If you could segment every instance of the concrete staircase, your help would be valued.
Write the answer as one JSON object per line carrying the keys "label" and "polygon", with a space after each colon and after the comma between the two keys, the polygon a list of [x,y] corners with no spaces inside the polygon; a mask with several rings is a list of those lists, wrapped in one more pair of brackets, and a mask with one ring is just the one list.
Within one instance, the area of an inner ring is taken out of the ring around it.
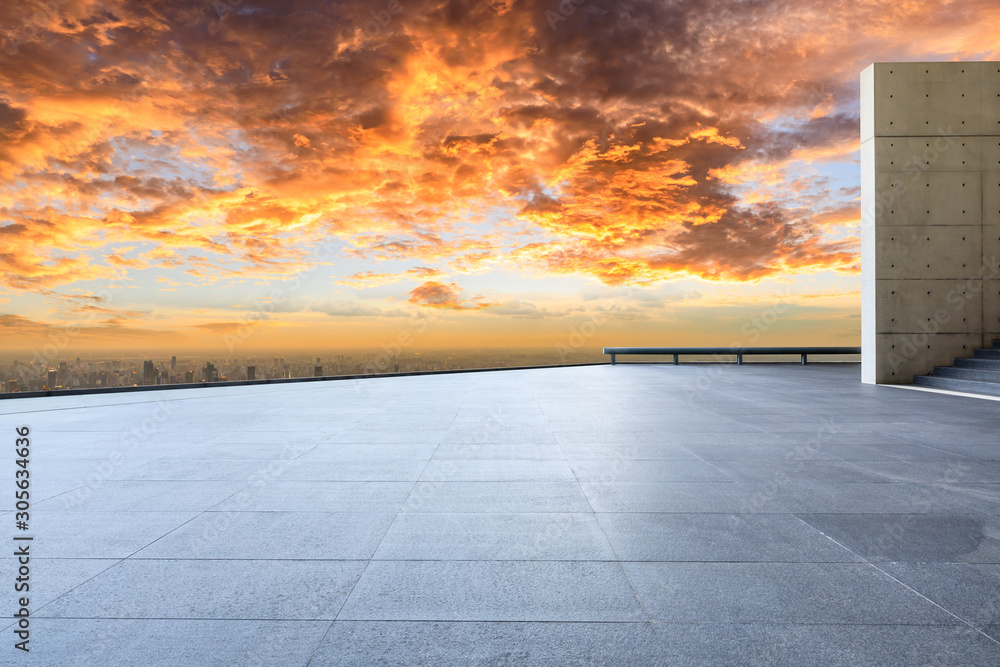
{"label": "concrete staircase", "polygon": [[1000,396],[1000,340],[994,340],[992,348],[975,350],[973,358],[956,358],[953,367],[935,367],[931,375],[914,377],[913,381],[914,385],[954,391]]}

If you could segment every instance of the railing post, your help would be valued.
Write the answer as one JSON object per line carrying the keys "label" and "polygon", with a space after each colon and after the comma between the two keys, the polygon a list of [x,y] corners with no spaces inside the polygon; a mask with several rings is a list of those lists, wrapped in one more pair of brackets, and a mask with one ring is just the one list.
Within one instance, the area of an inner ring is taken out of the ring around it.
{"label": "railing post", "polygon": [[743,356],[743,355],[739,353],[735,356],[737,356],[737,365],[742,365],[743,361],[742,362]]}
{"label": "railing post", "polygon": [[674,355],[673,353],[673,363],[674,365],[678,365],[679,363],[679,354],[675,353]]}
{"label": "railing post", "polygon": [[807,354],[802,352],[801,357],[801,362],[802,366],[807,364]]}
{"label": "railing post", "polygon": [[616,357],[615,353],[611,353],[611,364],[614,365],[616,364]]}

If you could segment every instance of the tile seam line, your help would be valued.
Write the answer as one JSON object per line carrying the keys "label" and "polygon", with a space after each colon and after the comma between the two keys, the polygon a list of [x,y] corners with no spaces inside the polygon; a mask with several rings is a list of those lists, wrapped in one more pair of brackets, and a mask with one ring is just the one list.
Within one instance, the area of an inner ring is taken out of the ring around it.
{"label": "tile seam line", "polygon": [[[609,549],[614,557],[614,561],[602,561],[606,562],[615,562],[626,581],[635,601],[645,620],[644,624],[652,630],[652,619],[639,596],[619,556],[599,519],[590,498],[568,458],[566,460],[581,492],[584,496],[591,510],[590,514],[594,517]],[[669,655],[667,646],[665,646],[661,638],[653,631],[654,640],[664,656]],[[565,459],[565,453],[562,448],[562,442],[557,444]],[[702,459],[692,452],[698,460]]]}
{"label": "tile seam line", "polygon": [[[625,624],[638,626],[651,624],[646,621],[614,620],[579,620],[575,619],[541,620],[479,619],[431,619],[382,618],[378,619],[344,619],[335,622],[340,623],[488,623],[535,624],[587,624],[620,625]],[[195,617],[123,617],[91,616],[37,616],[33,613],[31,618],[42,618],[49,621],[72,620],[164,621],[189,621],[244,622],[333,623],[327,618],[291,618],[285,617],[271,618]],[[940,627],[944,624],[934,624]]]}
{"label": "tile seam line", "polygon": [[[93,580],[124,562],[125,558],[101,559],[96,558],[86,560],[112,560],[116,561],[75,586],[54,598],[40,607],[32,616],[37,615],[40,611],[64,598],[77,589]],[[65,560],[74,560],[72,559],[62,559]]]}
{"label": "tile seam line", "polygon": [[959,621],[959,623],[973,630],[980,635],[987,638],[992,644],[1000,645],[1000,640],[999,640],[984,632],[976,625],[967,620],[926,596],[889,573],[867,558],[851,549],[826,533],[808,523],[800,517],[795,516],[801,521],[812,528],[837,545],[862,559],[863,563],[867,565],[891,580],[895,582],[937,608]]}
{"label": "tile seam line", "polygon": [[[436,445],[434,450],[427,459],[420,473],[412,483],[406,498],[403,499],[392,520],[387,527],[385,532],[366,562],[364,567],[332,619],[330,625],[309,657],[306,663],[306,667],[310,665],[336,623],[338,618],[367,570],[384,541],[402,513],[408,498],[412,495],[414,490],[426,471],[441,445],[442,436]],[[445,434],[453,427],[457,420],[458,412],[454,415],[444,430]],[[355,424],[359,423],[364,418],[360,418]]]}
{"label": "tile seam line", "polygon": [[[641,621],[617,620],[527,620],[491,619],[412,619],[387,618],[383,619],[344,619],[336,622],[341,623],[478,623],[543,624],[620,625],[625,624],[638,626],[669,625],[722,626],[752,626],[763,625],[805,627],[823,627],[827,626],[850,627],[875,627],[950,628],[964,628],[965,624],[960,622],[950,623],[860,623],[838,622],[782,622],[760,621],[730,622],[698,621],[669,621],[663,620]],[[299,619],[246,619],[253,620],[296,621]],[[182,619],[187,620],[242,620],[240,619]]]}
{"label": "tile seam line", "polygon": [[[415,619],[385,618],[383,619],[344,619],[336,622],[341,623],[487,623],[533,624],[630,625],[641,626],[645,625],[716,626],[746,626],[769,625],[799,627],[827,626],[850,627],[964,628],[966,623],[859,623],[837,622],[783,622],[755,621],[733,622],[656,620],[650,621],[610,620],[530,620],[488,619]],[[323,618],[290,618],[286,617],[270,618],[198,617],[162,617],[158,616],[140,617],[84,616],[37,616],[33,613],[31,617],[52,621],[154,621],[206,621],[240,623],[250,622],[311,623],[328,623],[331,619]]]}

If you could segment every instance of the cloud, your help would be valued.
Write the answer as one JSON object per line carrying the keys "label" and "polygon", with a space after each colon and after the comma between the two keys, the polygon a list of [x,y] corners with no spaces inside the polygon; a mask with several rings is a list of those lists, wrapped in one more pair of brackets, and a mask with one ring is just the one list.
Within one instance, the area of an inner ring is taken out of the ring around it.
{"label": "cloud", "polygon": [[240,327],[244,327],[248,324],[245,322],[218,322],[214,323],[205,323],[190,325],[191,328],[215,334],[235,333]]}
{"label": "cloud", "polygon": [[311,304],[306,308],[311,311],[323,313],[329,316],[338,318],[343,317],[351,318],[356,317],[404,317],[410,315],[400,308],[385,308],[353,300],[340,301],[315,304]]}
{"label": "cloud", "polygon": [[370,271],[358,272],[336,282],[335,284],[356,287],[372,287],[395,283],[402,279],[419,280],[442,276],[443,272],[438,269],[427,267],[414,267],[402,273],[381,273]]}
{"label": "cloud", "polygon": [[131,326],[125,318],[111,316],[99,322],[86,324],[79,322],[69,325],[59,325],[42,322],[13,314],[0,314],[0,338],[6,346],[25,345],[33,345],[51,341],[63,348],[68,343],[74,344],[81,343],[104,345],[112,341],[118,343],[162,343],[169,340],[178,341],[178,335],[175,331],[154,329]]}
{"label": "cloud", "polygon": [[516,319],[544,319],[565,317],[568,313],[564,311],[551,311],[546,308],[540,308],[533,303],[514,299],[513,299],[491,305],[488,312],[494,315],[510,317]]}
{"label": "cloud", "polygon": [[490,307],[495,304],[483,302],[481,297],[472,297],[472,303],[467,305],[461,297],[461,288],[455,283],[446,284],[435,281],[427,281],[409,292],[409,302],[421,306],[440,309],[463,310],[477,310]]}
{"label": "cloud", "polygon": [[[0,278],[0,287],[44,295],[80,282],[176,267],[206,283],[283,277],[300,270],[317,242],[334,237],[367,269],[345,279],[347,285],[369,285],[401,275],[378,266],[391,260],[442,267],[402,276],[447,288],[445,274],[491,271],[499,267],[588,278],[601,284],[651,286],[685,278],[737,282],[826,271],[856,271],[858,246],[832,229],[858,219],[856,195],[825,179],[803,177],[803,168],[848,162],[858,139],[858,72],[872,60],[998,58],[1000,6],[990,0],[906,2],[875,0],[854,3],[588,0],[566,15],[553,0],[409,0],[384,28],[370,30],[371,3],[262,0],[228,12],[198,0],[163,3],[153,11],[141,0],[76,0],[56,4],[5,3],[0,16]],[[410,295],[423,306],[477,308],[437,289]],[[119,243],[137,247],[124,256]]]}

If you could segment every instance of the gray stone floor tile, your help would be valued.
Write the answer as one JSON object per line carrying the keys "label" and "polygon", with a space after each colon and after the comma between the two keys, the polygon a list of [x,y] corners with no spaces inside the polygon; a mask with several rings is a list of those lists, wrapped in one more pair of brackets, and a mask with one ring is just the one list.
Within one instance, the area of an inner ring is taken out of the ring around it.
{"label": "gray stone floor tile", "polygon": [[614,513],[596,515],[617,557],[623,561],[766,562],[858,562],[860,558],[794,516],[786,514],[711,514]]}
{"label": "gray stone floor tile", "polygon": [[1000,624],[1000,566],[993,564],[988,565],[956,563],[878,563],[879,568],[965,621],[977,625],[991,625]]}
{"label": "gray stone floor tile", "polygon": [[91,667],[98,664],[107,667],[175,667],[179,665],[197,665],[201,667],[229,667],[233,665],[264,667],[278,664],[299,667],[305,667],[330,626],[328,621],[277,621],[130,619],[53,619],[39,618],[32,621],[31,652],[19,657],[16,664],[43,667]]}
{"label": "gray stone floor tile", "polygon": [[547,427],[491,421],[485,421],[481,423],[454,423],[448,430],[440,441],[444,444],[463,444],[467,443],[490,444],[556,444],[556,439]]}
{"label": "gray stone floor tile", "polygon": [[335,461],[368,459],[369,460],[394,459],[419,459],[428,461],[439,446],[433,443],[415,444],[370,444],[321,444],[307,452],[295,460],[304,462],[311,461]]}
{"label": "gray stone floor tile", "polygon": [[685,448],[700,459],[713,462],[720,461],[741,461],[775,463],[782,463],[800,461],[812,461],[833,460],[833,455],[828,453],[820,443],[806,440],[796,443],[772,439],[766,442],[700,443],[685,443]]}
{"label": "gray stone floor tile", "polygon": [[[30,567],[28,589],[31,614],[35,615],[44,610],[45,606],[122,561],[117,559],[81,558],[40,558],[38,546],[45,546],[40,542],[29,547]],[[13,596],[14,572],[17,564],[12,556],[6,556],[2,559],[4,571],[10,573],[11,589],[11,603],[15,602]],[[8,627],[9,623],[4,623],[2,627]],[[13,554],[15,546],[9,552]],[[12,618],[8,615],[5,620]]]}
{"label": "gray stone floor tile", "polygon": [[622,565],[650,620],[659,621],[701,623],[827,623],[850,624],[923,624],[953,625],[960,623],[955,617],[869,565],[846,563],[651,563],[629,562]]}
{"label": "gray stone floor tile", "polygon": [[452,420],[453,424],[472,424],[498,421],[503,423],[547,427],[548,423],[546,415],[539,407],[523,407],[516,410],[498,410],[490,406],[478,406],[466,405],[455,414]]}
{"label": "gray stone floor tile", "polygon": [[281,426],[269,420],[265,425],[256,428],[252,425],[244,422],[231,431],[227,431],[214,437],[211,442],[195,446],[226,451],[218,445],[235,445],[258,446],[262,449],[268,445],[280,447],[292,446],[303,449],[319,443],[344,430],[347,425],[332,426],[313,422],[294,422]]}
{"label": "gray stone floor tile", "polygon": [[316,446],[317,442],[307,443],[291,440],[277,442],[261,443],[221,443],[191,446],[167,455],[165,459],[208,460],[223,459],[246,460],[290,460],[302,455]]}
{"label": "gray stone floor tile", "polygon": [[957,497],[946,490],[928,486],[905,483],[860,483],[842,484],[813,482],[815,483],[792,483],[775,485],[779,497],[784,501],[792,513],[916,513],[935,511],[946,512],[961,512],[966,510]]}
{"label": "gray stone floor tile", "polygon": [[324,440],[323,443],[334,444],[436,444],[441,443],[446,431],[442,429],[430,430],[393,429],[387,430],[367,430],[350,428]]}
{"label": "gray stone floor tile", "polygon": [[468,443],[442,443],[433,454],[433,460],[487,460],[514,459],[534,461],[539,460],[565,460],[565,455],[559,445],[553,444],[490,444]]}
{"label": "gray stone floor tile", "polygon": [[106,480],[85,487],[81,487],[35,504],[38,510],[107,511],[136,512],[204,511],[224,500],[246,486],[245,482],[223,481],[126,481]]}
{"label": "gray stone floor tile", "polygon": [[955,454],[935,447],[918,444],[873,444],[849,443],[822,443],[822,449],[823,453],[837,460],[847,461],[866,460],[901,461],[949,461],[955,459]]}
{"label": "gray stone floor tile", "polygon": [[433,459],[422,473],[421,481],[436,481],[440,480],[457,481],[575,481],[574,471],[566,461],[562,460],[480,459],[482,460],[446,459]]}
{"label": "gray stone floor tile", "polygon": [[[330,630],[313,664],[441,663],[572,664],[994,664],[1000,632],[996,524],[1000,519],[1000,445],[995,402],[860,384],[858,365],[628,365],[584,367],[1,401],[0,412],[29,420],[35,433],[32,475],[36,638],[70,665],[82,646],[103,645],[106,664],[302,664]],[[165,404],[171,417],[135,435]],[[125,561],[87,557],[131,555]]]}
{"label": "gray stone floor tile", "polygon": [[285,480],[322,481],[378,481],[413,482],[419,479],[428,463],[425,459],[411,459],[407,458],[395,459],[384,458],[353,460],[320,460],[303,458],[292,461],[281,471],[280,478]]}
{"label": "gray stone floor tile", "polygon": [[[143,466],[157,459],[132,457],[112,459],[107,455],[111,452],[105,452],[104,456],[85,458],[56,458],[45,455],[33,457],[30,468],[34,481],[33,486],[40,482],[63,481],[75,481],[82,484],[89,478],[111,478]],[[16,466],[13,458],[0,463],[0,471],[12,476]]]}
{"label": "gray stone floor tile", "polygon": [[1000,445],[980,439],[976,436],[969,436],[970,442],[961,443],[950,441],[947,436],[942,436],[940,439],[926,442],[926,446],[943,452],[942,457],[952,458],[958,456],[987,461],[1000,461]]}
{"label": "gray stone floor tile", "polygon": [[467,482],[435,481],[416,483],[403,506],[405,512],[590,512],[591,508],[579,484],[575,482],[553,481]]}
{"label": "gray stone floor tile", "polygon": [[664,664],[666,657],[650,625],[646,623],[577,623],[399,622],[345,621],[337,620],[310,664],[315,667],[336,665],[366,667],[373,664],[402,667],[416,664],[446,667],[465,667],[469,665],[579,666]]}
{"label": "gray stone floor tile", "polygon": [[742,482],[807,483],[887,483],[891,481],[883,476],[842,461],[814,460],[779,460],[777,461],[712,461],[713,465],[734,479]]}
{"label": "gray stone floor tile", "polygon": [[[31,489],[31,496],[33,500],[33,504],[37,505],[41,502],[80,489],[87,486],[81,479],[56,479],[48,478],[43,475],[37,474],[33,477]],[[10,473],[3,475],[4,478],[13,479],[13,470]],[[82,489],[79,493],[86,493]]]}
{"label": "gray stone floor tile", "polygon": [[715,465],[703,461],[675,460],[621,460],[609,462],[605,459],[586,460],[582,459],[572,459],[571,464],[573,472],[580,481],[596,481],[608,483],[619,481],[628,482],[731,482],[736,481],[735,477],[725,472]]}
{"label": "gray stone floor tile", "polygon": [[653,427],[644,430],[628,431],[616,431],[605,429],[562,431],[553,431],[558,443],[564,445],[586,445],[590,444],[607,445],[664,445],[685,446],[691,444],[751,444],[758,443],[769,444],[782,441],[792,443],[793,439],[760,432],[743,432],[725,431],[708,433],[697,430],[688,431],[680,433],[672,431],[670,427],[657,428]]}
{"label": "gray stone floor tile", "polygon": [[37,612],[37,616],[49,618],[159,618],[270,620],[330,620],[334,618],[364,569],[366,561],[264,560],[139,560],[123,560]]}
{"label": "gray stone floor tile", "polygon": [[849,463],[859,468],[877,474],[890,481],[932,484],[971,483],[1000,483],[1000,461],[986,461],[962,457],[939,461],[874,461],[854,460]]}
{"label": "gray stone floor tile", "polygon": [[871,561],[1000,563],[1000,519],[978,514],[797,514],[799,518],[852,551]]}
{"label": "gray stone floor tile", "polygon": [[434,415],[423,413],[396,413],[388,412],[375,415],[370,415],[352,424],[348,424],[346,430],[353,432],[362,432],[373,431],[377,432],[394,431],[402,429],[420,431],[446,431],[454,421],[454,415],[436,419]]}
{"label": "gray stone floor tile", "polygon": [[355,587],[337,620],[570,621],[646,621],[619,564],[594,562],[462,561],[372,561]]}
{"label": "gray stone floor tile", "polygon": [[598,444],[561,444],[561,451],[567,459],[575,461],[582,460],[608,460],[665,461],[682,460],[695,461],[699,458],[689,449],[680,445],[672,444]]}
{"label": "gray stone floor tile", "polygon": [[582,481],[581,485],[595,512],[633,512],[728,513],[732,514],[788,512],[787,501],[773,485],[753,483],[645,482],[594,482]]}
{"label": "gray stone floor tile", "polygon": [[898,667],[906,665],[935,667],[958,666],[975,667],[1000,663],[1000,644],[965,626],[876,625],[810,624],[710,624],[654,623],[653,628],[660,639],[666,653],[665,664],[719,666],[741,665],[765,667],[776,665],[822,665],[826,667]]}
{"label": "gray stone floor tile", "polygon": [[[117,460],[127,462],[132,460],[147,461],[169,455],[186,447],[196,446],[191,442],[184,442],[182,446],[176,440],[164,444],[146,443],[124,443],[116,440],[111,443],[98,441],[88,444],[69,444],[62,447],[54,448],[45,454],[55,459],[66,458],[78,458],[109,459],[112,455]],[[36,457],[39,450],[34,449]]]}
{"label": "gray stone floor tile", "polygon": [[227,559],[370,559],[394,519],[395,513],[343,513],[311,512],[206,512],[136,553],[132,558]]}
{"label": "gray stone floor tile", "polygon": [[39,510],[31,513],[30,525],[40,544],[39,551],[46,558],[66,559],[79,558],[125,558],[188,522],[198,515],[192,512],[90,512],[47,510]]}
{"label": "gray stone floor tile", "polygon": [[200,459],[163,458],[116,471],[107,478],[113,480],[150,481],[241,481],[246,482],[268,474],[270,460],[251,459],[243,460]]}
{"label": "gray stone floor tile", "polygon": [[615,556],[593,514],[571,513],[401,513],[385,536],[374,557],[378,560],[614,560]]}
{"label": "gray stone floor tile", "polygon": [[993,639],[1000,645],[1000,624],[986,624],[988,625],[977,626],[975,629],[987,635]]}
{"label": "gray stone floor tile", "polygon": [[277,479],[251,486],[212,507],[212,511],[244,511],[337,512],[397,512],[414,486],[412,482],[341,482],[319,481],[290,481]]}

